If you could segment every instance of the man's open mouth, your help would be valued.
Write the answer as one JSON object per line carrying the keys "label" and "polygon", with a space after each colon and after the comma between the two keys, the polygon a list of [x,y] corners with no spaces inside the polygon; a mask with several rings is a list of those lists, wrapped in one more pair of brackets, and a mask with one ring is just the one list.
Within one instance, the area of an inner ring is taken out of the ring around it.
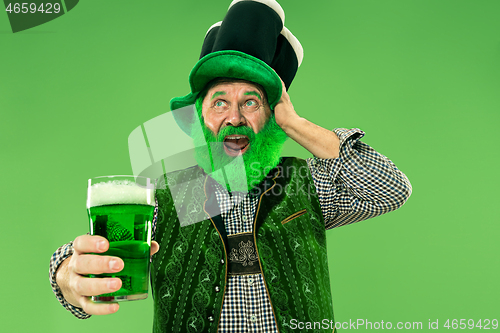
{"label": "man's open mouth", "polygon": [[226,153],[230,156],[236,156],[240,154],[242,154],[247,150],[250,145],[248,137],[244,135],[230,135],[225,137],[224,142],[224,149]]}

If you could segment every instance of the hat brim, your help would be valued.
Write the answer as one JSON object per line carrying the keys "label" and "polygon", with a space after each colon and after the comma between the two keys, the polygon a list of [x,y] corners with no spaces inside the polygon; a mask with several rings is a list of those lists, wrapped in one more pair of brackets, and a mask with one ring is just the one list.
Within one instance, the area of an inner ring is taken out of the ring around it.
{"label": "hat brim", "polygon": [[[242,52],[231,50],[224,50],[211,53],[199,60],[191,72],[189,78],[191,93],[185,96],[173,98],[170,102],[170,108],[172,111],[194,104],[199,94],[211,80],[222,77],[229,78],[242,79],[260,84],[265,89],[267,96],[269,105],[272,111],[281,98],[282,90],[282,85],[281,80],[277,74],[271,67],[261,60]],[[181,128],[189,135],[190,130],[186,131],[188,124],[185,122],[191,122],[187,119],[177,119],[174,112],[174,117]]]}

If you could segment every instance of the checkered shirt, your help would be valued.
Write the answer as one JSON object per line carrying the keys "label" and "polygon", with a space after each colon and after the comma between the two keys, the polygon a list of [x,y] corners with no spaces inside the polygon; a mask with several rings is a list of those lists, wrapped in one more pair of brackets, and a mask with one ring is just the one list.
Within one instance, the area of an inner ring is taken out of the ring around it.
{"label": "checkered shirt", "polygon": [[[270,301],[267,295],[262,274],[250,274],[248,275],[229,275],[227,283],[218,331],[222,333],[245,332],[277,332],[272,309]],[[229,193],[225,190],[218,183],[214,183],[216,188],[215,192],[219,206],[221,209],[221,216],[225,224],[226,231],[228,235],[253,231],[253,217],[255,213],[258,202],[258,197],[249,193],[245,195],[241,192]]]}
{"label": "checkered shirt", "polygon": [[[334,130],[340,140],[340,153],[337,159],[322,159],[315,157],[306,160],[315,185],[325,222],[325,228],[330,229],[371,218],[395,210],[404,204],[411,194],[412,188],[406,176],[386,157],[359,140],[364,136],[364,132],[358,129],[348,129],[338,128]],[[220,322],[219,332],[277,332],[269,298],[267,296],[261,273],[251,275],[229,276]],[[252,232],[252,218],[255,212],[258,198],[248,194],[244,196],[238,194],[230,196],[223,190],[215,192],[221,209],[221,216],[224,221],[228,235],[241,232]],[[73,253],[72,242],[62,246],[52,255],[50,266],[50,279],[53,290],[60,303],[78,318],[83,319],[91,317],[82,310],[66,302],[55,280],[55,274],[60,264]],[[156,229],[157,206],[153,223],[153,240]]]}

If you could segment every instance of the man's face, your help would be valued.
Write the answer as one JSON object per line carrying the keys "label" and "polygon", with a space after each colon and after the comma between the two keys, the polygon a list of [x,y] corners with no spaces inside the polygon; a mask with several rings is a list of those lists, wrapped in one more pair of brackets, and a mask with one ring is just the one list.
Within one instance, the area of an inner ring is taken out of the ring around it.
{"label": "man's face", "polygon": [[[228,83],[222,83],[211,88],[207,93],[203,101],[202,108],[202,114],[205,124],[216,137],[221,130],[228,126],[237,127],[249,127],[256,135],[262,129],[271,115],[271,111],[265,99],[264,94],[257,86],[246,82],[232,82]],[[227,155],[232,156],[243,154],[250,148],[251,144],[248,137],[244,135],[237,135],[233,134],[224,136],[224,148]]]}
{"label": "man's face", "polygon": [[192,134],[195,145],[200,148],[195,150],[195,157],[198,164],[218,182],[226,187],[231,191],[248,191],[265,177],[267,173],[279,163],[282,147],[287,138],[286,133],[280,128],[271,112],[264,93],[258,86],[248,82],[237,81],[220,83],[209,89],[201,104],[197,106],[198,112],[201,112],[201,126],[194,126]]}

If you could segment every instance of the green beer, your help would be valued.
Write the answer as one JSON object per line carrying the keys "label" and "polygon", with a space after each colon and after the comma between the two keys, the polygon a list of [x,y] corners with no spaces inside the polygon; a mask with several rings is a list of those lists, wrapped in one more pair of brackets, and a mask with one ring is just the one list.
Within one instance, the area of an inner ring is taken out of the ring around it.
{"label": "green beer", "polygon": [[109,274],[89,275],[98,278],[108,277],[121,278],[122,286],[117,292],[91,297],[94,302],[111,302],[142,299],[146,298],[148,291],[151,236],[151,227],[154,211],[154,189],[142,187],[130,181],[116,180],[105,182],[97,182],[97,177],[88,181],[95,183],[89,185],[87,208],[89,218],[91,235],[99,235],[109,240],[109,247],[108,251],[99,255],[120,257],[124,262],[124,269],[118,273]]}

